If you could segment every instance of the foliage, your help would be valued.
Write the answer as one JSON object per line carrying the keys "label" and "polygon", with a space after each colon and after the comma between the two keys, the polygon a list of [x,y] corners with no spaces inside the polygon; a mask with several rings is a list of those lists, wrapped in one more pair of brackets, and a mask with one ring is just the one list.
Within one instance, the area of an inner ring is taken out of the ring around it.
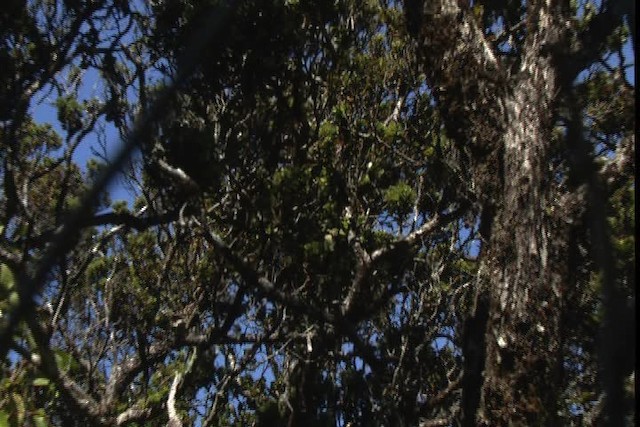
{"label": "foliage", "polygon": [[[508,129],[494,114],[526,59],[528,16],[537,2],[480,1],[460,11],[460,19],[482,32],[487,47],[505,68],[477,78],[471,62],[451,75],[428,68],[433,62],[447,68],[446,27],[429,39],[429,9],[419,1],[215,1],[39,1],[11,3],[0,12],[0,207],[0,331],[10,344],[1,350],[0,425],[310,425],[455,425],[470,422],[465,409],[473,349],[471,334],[491,257],[510,260],[516,241],[496,250],[487,211],[502,209],[506,159],[494,146],[492,128]],[[530,207],[558,228],[548,238],[568,256],[548,259],[562,283],[562,304],[550,308],[564,340],[554,354],[563,372],[557,378],[559,423],[569,425],[597,424],[608,417],[601,406],[607,386],[599,359],[599,334],[608,313],[603,296],[607,281],[595,250],[594,215],[586,189],[591,170],[601,188],[615,285],[630,325],[635,311],[635,236],[633,147],[635,123],[633,85],[627,81],[629,30],[621,16],[612,21],[610,1],[566,6],[572,33],[559,49],[576,61],[551,61],[561,86],[541,135],[552,145],[542,158],[546,205]],[[122,167],[118,183],[130,189],[130,199],[112,202],[104,192],[79,219],[67,252],[56,253],[36,296],[26,293],[25,279],[45,259],[66,219],[74,215],[111,161],[108,137],[134,137],[137,151]],[[14,330],[7,326],[23,297],[35,300]],[[577,115],[587,159],[582,164],[571,126]],[[625,377],[633,374],[633,357],[622,357]],[[633,415],[633,396],[625,394],[625,416]],[[529,349],[513,357],[521,361],[537,351]],[[623,339],[634,340],[632,327]]]}

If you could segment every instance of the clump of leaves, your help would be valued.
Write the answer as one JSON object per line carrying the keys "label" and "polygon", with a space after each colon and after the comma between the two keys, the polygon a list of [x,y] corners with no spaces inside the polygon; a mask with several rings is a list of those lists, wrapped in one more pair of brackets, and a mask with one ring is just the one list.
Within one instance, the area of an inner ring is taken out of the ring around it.
{"label": "clump of leaves", "polygon": [[75,96],[65,96],[57,99],[56,104],[58,112],[58,119],[60,122],[63,129],[69,133],[72,134],[78,131],[82,128],[82,115],[83,109]]}
{"label": "clump of leaves", "polygon": [[387,204],[388,209],[390,213],[402,218],[409,214],[412,210],[412,206],[416,198],[416,194],[412,187],[402,180],[396,184],[389,187],[386,191],[384,196],[384,200]]}

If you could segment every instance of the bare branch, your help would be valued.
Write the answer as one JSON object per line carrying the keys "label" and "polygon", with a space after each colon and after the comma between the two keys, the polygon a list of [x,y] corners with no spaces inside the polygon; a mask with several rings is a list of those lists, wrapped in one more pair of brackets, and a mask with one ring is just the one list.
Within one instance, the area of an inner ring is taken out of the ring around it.
{"label": "bare branch", "polygon": [[86,226],[90,226],[111,225],[118,224],[133,228],[140,231],[156,225],[170,223],[178,218],[178,211],[172,211],[152,216],[143,217],[126,212],[110,212],[93,216],[87,219],[82,223]]}
{"label": "bare branch", "polygon": [[125,425],[129,423],[143,421],[149,417],[152,412],[152,408],[146,408],[142,409],[140,408],[132,407],[123,412],[117,416],[116,421],[116,426]]}
{"label": "bare branch", "polygon": [[356,273],[347,296],[343,302],[341,312],[344,317],[349,317],[353,311],[357,300],[363,291],[366,281],[377,265],[385,259],[392,258],[403,251],[409,250],[428,235],[436,231],[458,217],[459,213],[465,208],[461,207],[447,214],[436,214],[432,219],[410,234],[384,247],[377,249],[370,255],[360,246],[358,242],[355,243],[356,250],[359,254],[360,260],[356,269]]}
{"label": "bare branch", "polygon": [[56,362],[55,356],[49,345],[47,336],[35,316],[28,316],[26,320],[30,330],[35,340],[39,354],[35,357],[32,356],[32,360],[44,371],[48,378],[52,380],[67,402],[77,411],[93,421],[94,425],[105,425],[105,420],[100,407],[96,401],[65,373],[60,370]]}
{"label": "bare branch", "polygon": [[188,358],[184,371],[180,372],[176,372],[170,390],[167,402],[167,409],[169,421],[168,424],[169,427],[180,427],[183,425],[177,412],[175,406],[175,401],[178,388],[182,385],[184,376],[191,372],[194,362],[197,357],[197,347]]}

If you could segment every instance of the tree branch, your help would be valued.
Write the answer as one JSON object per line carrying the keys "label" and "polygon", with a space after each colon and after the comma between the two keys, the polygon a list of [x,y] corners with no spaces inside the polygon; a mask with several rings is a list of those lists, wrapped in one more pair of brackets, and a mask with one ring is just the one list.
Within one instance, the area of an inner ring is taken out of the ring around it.
{"label": "tree branch", "polygon": [[27,316],[26,321],[33,336],[39,353],[35,358],[32,355],[32,359],[56,385],[57,388],[65,400],[71,407],[91,420],[94,425],[106,425],[105,419],[98,403],[75,382],[59,369],[55,356],[49,345],[47,335],[42,329],[42,327],[35,316]]}
{"label": "tree branch", "polygon": [[342,316],[349,318],[353,313],[356,306],[356,302],[362,294],[366,283],[370,275],[378,264],[387,259],[393,259],[404,251],[409,250],[428,235],[445,226],[455,219],[459,217],[459,214],[467,207],[461,207],[445,214],[437,214],[429,221],[413,232],[404,237],[393,242],[387,246],[378,249],[369,255],[361,246],[357,241],[355,244],[360,260],[356,269],[356,273],[347,296],[342,304],[341,310]]}
{"label": "tree branch", "polygon": [[132,407],[123,412],[117,416],[116,421],[116,426],[125,425],[134,422],[138,421],[143,421],[149,418],[152,413],[152,409],[148,408],[140,409],[142,408]]}
{"label": "tree branch", "polygon": [[[363,360],[371,366],[374,371],[381,372],[384,368],[383,364],[376,356],[372,348],[359,337],[355,325],[347,318],[339,313],[335,314],[301,300],[293,295],[287,294],[278,289],[273,283],[263,276],[258,275],[254,268],[250,266],[247,260],[242,259],[226,244],[222,238],[210,230],[203,228],[205,239],[217,249],[232,265],[241,276],[247,285],[256,290],[261,294],[300,313],[307,315],[317,320],[333,326],[349,338],[361,353]],[[195,219],[193,220],[202,227]]]}
{"label": "tree branch", "polygon": [[140,231],[156,225],[165,224],[174,221],[178,218],[178,211],[176,210],[156,215],[143,217],[126,212],[109,212],[93,216],[86,219],[83,223],[84,226],[122,225],[135,229]]}

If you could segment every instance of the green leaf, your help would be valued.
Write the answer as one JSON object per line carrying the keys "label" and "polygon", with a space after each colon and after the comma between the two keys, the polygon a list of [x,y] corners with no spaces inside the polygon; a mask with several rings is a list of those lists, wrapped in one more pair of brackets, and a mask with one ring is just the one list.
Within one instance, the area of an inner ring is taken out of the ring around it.
{"label": "green leaf", "polygon": [[147,398],[147,401],[152,404],[155,404],[165,400],[168,393],[168,389],[166,388],[162,388],[159,390],[150,392]]}
{"label": "green leaf", "polygon": [[76,361],[71,354],[60,350],[55,350],[55,355],[56,363],[62,372],[69,372],[70,370],[77,369],[79,365],[77,361]]}
{"label": "green leaf", "polygon": [[388,205],[391,212],[401,215],[405,215],[411,210],[411,206],[416,196],[414,190],[405,182],[401,181],[398,184],[391,186],[386,190],[384,198]]}
{"label": "green leaf", "polygon": [[128,211],[128,205],[127,201],[123,200],[117,200],[119,201],[114,201],[112,204],[112,209],[117,213],[127,213]]}
{"label": "green leaf", "polygon": [[324,235],[324,249],[327,251],[332,252],[335,248],[335,242],[333,238],[332,234],[328,233]]}
{"label": "green leaf", "polygon": [[34,425],[35,423],[36,427],[47,427],[48,425],[45,418],[43,416],[39,415],[33,417]]}
{"label": "green leaf", "polygon": [[384,133],[383,137],[387,142],[391,142],[402,130],[401,126],[396,122],[395,121],[391,121],[384,129]]}
{"label": "green leaf", "polygon": [[33,386],[40,387],[45,387],[49,385],[50,384],[50,380],[48,378],[40,377],[33,380]]}
{"label": "green leaf", "polygon": [[64,96],[66,97],[61,97],[56,100],[56,106],[58,110],[58,119],[61,123],[63,129],[70,132],[76,132],[82,125],[82,107],[78,101],[74,96]]}
{"label": "green leaf", "polygon": [[12,272],[9,267],[4,264],[0,264],[0,298],[3,293],[10,291],[14,286],[15,281],[14,276]]}
{"label": "green leaf", "polygon": [[9,427],[9,414],[6,412],[2,410],[0,410],[0,427]]}

